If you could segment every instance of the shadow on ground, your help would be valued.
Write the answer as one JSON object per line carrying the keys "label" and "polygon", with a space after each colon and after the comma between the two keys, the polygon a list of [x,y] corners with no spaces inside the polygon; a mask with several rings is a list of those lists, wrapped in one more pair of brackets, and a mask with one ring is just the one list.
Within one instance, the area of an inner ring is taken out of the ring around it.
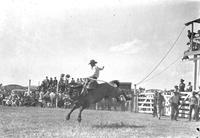
{"label": "shadow on ground", "polygon": [[91,127],[96,128],[117,128],[115,129],[122,128],[145,128],[145,126],[139,126],[131,124],[126,124],[122,122],[118,123],[114,123],[108,124],[102,124],[94,125]]}

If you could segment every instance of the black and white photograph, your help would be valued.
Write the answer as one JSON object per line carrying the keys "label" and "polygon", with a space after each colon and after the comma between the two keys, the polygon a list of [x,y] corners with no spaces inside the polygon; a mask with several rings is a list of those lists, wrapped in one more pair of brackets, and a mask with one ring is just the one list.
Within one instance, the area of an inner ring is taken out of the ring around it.
{"label": "black and white photograph", "polygon": [[0,138],[200,138],[200,0],[195,0],[0,0]]}

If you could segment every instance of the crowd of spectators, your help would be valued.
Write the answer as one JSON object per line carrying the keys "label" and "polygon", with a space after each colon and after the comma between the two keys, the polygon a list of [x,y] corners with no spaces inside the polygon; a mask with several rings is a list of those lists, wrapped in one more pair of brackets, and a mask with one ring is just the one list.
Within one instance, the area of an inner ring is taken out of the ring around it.
{"label": "crowd of spectators", "polygon": [[69,94],[69,86],[72,85],[76,85],[83,84],[85,80],[86,79],[81,78],[77,78],[76,81],[74,78],[70,78],[70,75],[68,74],[61,74],[59,80],[59,82],[55,76],[54,78],[52,77],[46,76],[46,77],[39,86],[34,89],[31,89],[29,92],[28,89],[14,89],[11,91],[7,91],[4,89],[3,88],[1,83],[0,88],[1,88],[0,93],[0,104],[12,106],[18,106],[23,105],[36,106],[38,102],[39,103],[48,103],[46,102],[50,101],[50,94],[58,94],[59,98],[59,100],[62,100],[66,98],[64,97],[70,97],[66,94]]}
{"label": "crowd of spectators", "polygon": [[[88,80],[85,78],[78,78],[76,79],[72,77],[68,74],[61,74],[59,79],[56,78],[58,77],[54,77],[46,76],[44,80],[42,80],[40,85],[33,90],[32,87],[30,91],[27,90],[29,89],[23,90],[12,90],[12,92],[11,93],[7,93],[7,95],[0,94],[0,104],[6,105],[9,106],[31,106],[54,107],[56,107],[49,104],[51,103],[50,99],[50,95],[57,95],[57,107],[64,107],[66,108],[71,106],[70,103],[71,102],[69,97],[70,97],[69,89],[70,87],[83,85]],[[110,110],[111,106],[116,110],[116,107],[119,106],[121,107],[123,112],[125,109],[125,101],[124,104],[122,99],[120,105],[114,101],[113,100],[108,102],[109,101],[104,100],[99,103],[98,104],[98,108],[102,109],[106,109]],[[54,104],[55,106],[55,101],[54,100]]]}
{"label": "crowd of spectators", "polygon": [[72,85],[83,84],[85,80],[84,78],[77,78],[76,80],[72,77],[70,80],[70,75],[68,74],[64,75],[66,74],[61,74],[60,77],[59,82],[55,76],[54,79],[51,77],[50,76],[50,80],[48,76],[47,75],[45,79],[44,79],[39,87],[39,91],[47,92],[48,91],[61,93],[66,92],[68,91],[69,85]]}

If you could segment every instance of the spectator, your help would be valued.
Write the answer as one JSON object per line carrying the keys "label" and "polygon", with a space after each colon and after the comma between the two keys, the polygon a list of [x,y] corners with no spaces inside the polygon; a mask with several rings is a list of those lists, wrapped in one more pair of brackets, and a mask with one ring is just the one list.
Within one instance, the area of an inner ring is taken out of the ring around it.
{"label": "spectator", "polygon": [[157,109],[156,104],[157,106],[156,102],[157,103],[158,92],[156,91],[154,95],[153,102],[153,117],[158,116],[157,113]]}
{"label": "spectator", "polygon": [[178,86],[176,84],[174,87],[174,92],[179,92]]}
{"label": "spectator", "polygon": [[70,75],[68,74],[67,73],[65,80],[65,86],[68,86],[69,82]]}
{"label": "spectator", "polygon": [[[200,37],[200,30],[197,31],[197,36],[195,37]],[[196,40],[200,41],[199,39]]]}
{"label": "spectator", "polygon": [[49,87],[49,83],[50,81],[47,75],[45,81],[46,88],[48,88]]}
{"label": "spectator", "polygon": [[189,29],[188,31],[188,35],[187,35],[189,39],[194,38],[196,37],[194,36],[198,33],[193,32],[193,34]]}
{"label": "spectator", "polygon": [[59,90],[61,93],[65,91],[65,87],[64,78],[64,74],[61,74],[61,75],[58,86],[59,88]]}
{"label": "spectator", "polygon": [[69,80],[70,76],[71,75],[67,74],[65,80],[65,90],[67,93],[69,85]]}
{"label": "spectator", "polygon": [[45,93],[47,90],[45,80],[43,80],[41,84],[40,89],[44,91]]}
{"label": "spectator", "polygon": [[180,105],[180,97],[178,92],[176,91],[175,91],[173,96],[171,97],[169,101],[171,105],[171,120],[176,120],[177,122],[177,119],[179,112],[178,106]]}
{"label": "spectator", "polygon": [[39,97],[38,102],[39,102],[41,107],[43,107],[43,100],[44,92],[42,91],[39,92]]}
{"label": "spectator", "polygon": [[163,106],[165,101],[164,96],[160,93],[162,92],[158,92],[158,95],[156,101],[156,106],[158,118],[159,120],[161,117],[161,111],[163,108]]}
{"label": "spectator", "polygon": [[180,80],[179,88],[179,92],[184,92],[185,90],[185,84],[183,79]]}
{"label": "spectator", "polygon": [[198,100],[196,112],[196,121],[200,120],[199,119],[199,115],[200,105],[200,92],[198,92]]}
{"label": "spectator", "polygon": [[187,86],[186,91],[191,92],[192,92],[192,86],[190,81]]}
{"label": "spectator", "polygon": [[196,117],[197,110],[198,100],[196,96],[195,97],[196,92],[193,91],[192,93],[192,97],[189,98],[189,121],[191,121],[191,116],[193,109],[195,113],[195,118],[197,121],[197,115]]}
{"label": "spectator", "polygon": [[58,83],[57,79],[58,78],[54,77],[53,84],[53,85],[56,89]]}
{"label": "spectator", "polygon": [[53,79],[54,78],[50,77],[49,84],[49,88],[51,88],[52,90],[53,86]]}
{"label": "spectator", "polygon": [[76,84],[75,80],[73,79],[75,78],[72,78],[70,84],[72,85]]}
{"label": "spectator", "polygon": [[76,81],[79,85],[80,83],[80,79],[78,77]]}

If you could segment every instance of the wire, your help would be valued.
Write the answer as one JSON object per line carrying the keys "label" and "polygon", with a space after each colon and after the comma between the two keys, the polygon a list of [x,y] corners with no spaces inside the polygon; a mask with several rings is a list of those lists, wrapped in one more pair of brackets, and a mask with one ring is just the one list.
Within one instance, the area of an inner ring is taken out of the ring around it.
{"label": "wire", "polygon": [[168,55],[171,51],[180,37],[182,33],[185,28],[185,26],[184,26],[178,36],[176,40],[175,40],[173,44],[164,56],[159,62],[153,69],[149,74],[146,74],[148,75],[141,80],[141,81],[136,84],[136,85],[140,84],[148,78],[159,66],[162,62]]}
{"label": "wire", "polygon": [[165,68],[160,72],[156,74],[150,78],[144,81],[145,82],[147,82],[153,79],[161,74],[171,67],[173,65],[176,63],[177,63],[178,60],[181,59],[182,56],[179,57]]}

